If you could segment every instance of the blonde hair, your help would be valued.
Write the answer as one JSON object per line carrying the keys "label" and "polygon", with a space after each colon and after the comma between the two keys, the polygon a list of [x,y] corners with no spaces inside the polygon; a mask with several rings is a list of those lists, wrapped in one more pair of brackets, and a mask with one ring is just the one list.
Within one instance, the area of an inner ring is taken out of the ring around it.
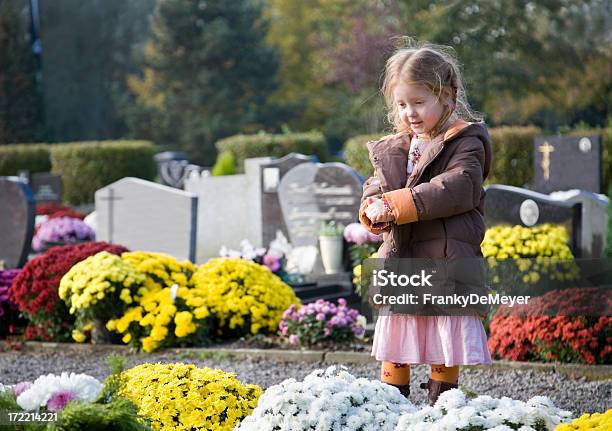
{"label": "blonde hair", "polygon": [[399,115],[398,108],[394,102],[393,89],[399,83],[416,84],[424,86],[437,96],[439,103],[445,90],[451,95],[452,105],[447,105],[445,110],[439,122],[430,132],[431,138],[440,133],[448,120],[453,114],[466,121],[482,121],[482,116],[472,110],[468,104],[459,66],[454,54],[454,50],[450,47],[426,43],[418,44],[406,38],[400,38],[403,43],[407,42],[410,46],[397,49],[395,53],[387,60],[384,75],[384,80],[381,90],[388,110],[387,119],[397,132],[405,132],[410,131],[409,126],[402,121]]}

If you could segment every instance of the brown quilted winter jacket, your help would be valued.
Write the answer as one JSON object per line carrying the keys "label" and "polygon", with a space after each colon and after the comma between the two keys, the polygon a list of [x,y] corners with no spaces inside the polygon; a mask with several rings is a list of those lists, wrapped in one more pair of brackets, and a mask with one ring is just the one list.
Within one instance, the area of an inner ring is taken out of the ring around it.
{"label": "brown quilted winter jacket", "polygon": [[434,139],[425,149],[416,167],[408,179],[406,169],[411,137],[407,134],[398,134],[367,143],[375,174],[364,183],[362,201],[359,216],[361,222],[372,232],[381,234],[381,229],[374,228],[364,213],[368,197],[385,197],[389,202],[396,220],[383,230],[384,242],[378,253],[379,258],[465,258],[482,256],[480,245],[485,234],[484,213],[485,191],[482,184],[489,172],[491,164],[491,141],[484,123],[467,123],[458,119],[446,133]]}

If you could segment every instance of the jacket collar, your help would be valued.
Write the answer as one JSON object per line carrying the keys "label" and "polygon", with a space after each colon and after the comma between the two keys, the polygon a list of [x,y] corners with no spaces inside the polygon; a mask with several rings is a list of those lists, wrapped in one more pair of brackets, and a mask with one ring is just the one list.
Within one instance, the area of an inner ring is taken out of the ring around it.
{"label": "jacket collar", "polygon": [[471,124],[458,118],[444,134],[440,134],[433,139],[426,147],[419,162],[412,173],[407,180],[407,187],[412,187],[419,179],[424,170],[441,152],[445,143],[456,135],[462,130],[469,126]]}

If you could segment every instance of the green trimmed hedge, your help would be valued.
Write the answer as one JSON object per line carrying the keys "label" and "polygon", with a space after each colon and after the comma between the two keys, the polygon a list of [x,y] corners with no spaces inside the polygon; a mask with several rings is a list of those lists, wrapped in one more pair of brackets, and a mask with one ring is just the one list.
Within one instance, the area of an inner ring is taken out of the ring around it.
{"label": "green trimmed hedge", "polygon": [[97,142],[84,142],[55,145],[51,146],[51,152],[52,172],[62,174],[64,189],[64,199],[73,204],[79,204],[93,202],[96,190],[124,177],[129,176],[152,180],[156,174],[156,167],[153,157],[156,150],[152,143],[145,141],[101,141]]}
{"label": "green trimmed hedge", "polygon": [[27,170],[31,173],[51,171],[62,175],[64,190],[64,200],[73,204],[93,202],[95,191],[100,188],[126,176],[130,176],[153,180],[156,174],[156,167],[153,157],[156,150],[152,143],[145,141],[101,141],[99,142],[85,142],[46,144],[16,144],[0,146],[0,176],[17,175],[19,170]]}
{"label": "green trimmed hedge", "polygon": [[491,170],[487,179],[487,183],[494,184],[503,184],[522,187],[532,182],[533,178],[533,163],[534,159],[533,146],[534,138],[542,133],[541,129],[533,126],[523,127],[506,126],[488,129],[492,141],[493,159]]}
{"label": "green trimmed hedge", "polygon": [[371,176],[373,172],[373,168],[369,159],[366,144],[370,141],[379,139],[385,135],[381,133],[379,134],[367,134],[355,136],[347,140],[343,147],[346,163],[355,169],[359,174],[365,178],[367,178]]}
{"label": "green trimmed hedge", "polygon": [[[533,138],[541,132],[537,127],[501,127],[488,129],[493,143],[493,165],[487,181],[491,183],[496,183],[522,186],[532,181],[533,159]],[[366,145],[368,141],[381,138],[385,133],[355,136],[346,141],[344,148],[346,162],[366,178],[372,174],[372,168],[368,156],[368,151]]]}
{"label": "green trimmed hedge", "polygon": [[227,151],[231,152],[234,156],[237,169],[240,173],[244,171],[244,162],[246,158],[267,157],[281,157],[293,152],[309,155],[316,155],[320,161],[326,161],[328,157],[327,144],[324,135],[319,132],[271,134],[264,133],[245,135],[240,134],[228,137],[216,142],[216,148],[219,154]]}
{"label": "green trimmed hedge", "polygon": [[10,176],[17,175],[20,170],[27,170],[32,173],[37,172],[49,172],[51,168],[50,155],[50,146],[46,144],[14,144],[10,145],[0,145],[0,176]]}

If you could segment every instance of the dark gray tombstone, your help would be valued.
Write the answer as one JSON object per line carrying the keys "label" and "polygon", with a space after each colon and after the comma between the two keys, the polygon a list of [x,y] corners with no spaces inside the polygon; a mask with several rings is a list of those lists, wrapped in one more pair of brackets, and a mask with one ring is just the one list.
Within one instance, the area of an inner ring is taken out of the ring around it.
{"label": "dark gray tombstone", "polygon": [[287,226],[283,217],[278,192],[278,188],[283,177],[292,169],[296,166],[305,163],[311,163],[315,162],[312,156],[308,156],[296,153],[291,153],[281,158],[276,159],[271,162],[260,166],[261,196],[262,220],[262,244],[267,245],[276,237],[277,230],[280,230],[287,237],[289,236]]}
{"label": "dark gray tombstone", "polygon": [[602,176],[601,159],[601,148],[599,136],[580,136],[576,137],[554,136],[537,137],[534,141],[534,190],[543,193],[549,193],[562,190],[579,189],[597,193],[601,191]]}
{"label": "dark gray tombstone", "polygon": [[30,249],[34,229],[35,213],[35,203],[34,196],[29,186],[17,177],[0,177],[0,258],[5,268],[14,268],[23,266],[27,259]]}
{"label": "dark gray tombstone", "polygon": [[201,167],[190,163],[187,159],[185,153],[181,152],[173,152],[169,151],[156,154],[154,158],[157,164],[159,176],[163,184],[172,187],[182,189],[186,178],[193,172],[199,173],[204,169]]}
{"label": "dark gray tombstone", "polygon": [[553,199],[546,195],[518,187],[502,185],[491,185],[486,188],[485,209],[485,220],[487,227],[503,224],[514,225],[531,226],[548,223],[564,226],[568,231],[571,241],[570,247],[575,257],[581,257],[581,214],[582,204],[578,202],[566,202]]}
{"label": "dark gray tombstone", "polygon": [[288,229],[289,240],[295,246],[318,246],[318,233],[321,223],[325,221],[334,220],[345,225],[357,221],[362,190],[360,178],[353,169],[343,163],[323,163],[301,163],[289,171],[281,180],[278,189],[281,207],[285,223]]}
{"label": "dark gray tombstone", "polygon": [[49,173],[32,173],[30,181],[30,186],[34,194],[35,199],[37,203],[50,202],[61,202],[62,198],[63,186],[61,175]]}

